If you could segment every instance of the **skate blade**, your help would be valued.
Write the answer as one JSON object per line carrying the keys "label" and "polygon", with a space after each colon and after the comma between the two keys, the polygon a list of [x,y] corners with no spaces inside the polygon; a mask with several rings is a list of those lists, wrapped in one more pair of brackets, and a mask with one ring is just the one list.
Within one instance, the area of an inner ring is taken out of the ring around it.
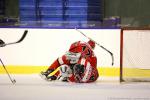
{"label": "skate blade", "polygon": [[49,79],[44,75],[43,76],[40,72],[39,76],[44,80],[48,81],[52,81],[53,80]]}

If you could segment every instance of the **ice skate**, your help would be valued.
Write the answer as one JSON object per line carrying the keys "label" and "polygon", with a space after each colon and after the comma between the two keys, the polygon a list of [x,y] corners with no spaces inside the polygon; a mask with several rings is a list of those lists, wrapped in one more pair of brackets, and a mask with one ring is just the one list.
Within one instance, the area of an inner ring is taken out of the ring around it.
{"label": "ice skate", "polygon": [[48,81],[53,81],[57,79],[58,78],[54,75],[52,76],[47,76],[46,79]]}
{"label": "ice skate", "polygon": [[52,76],[50,76],[48,75],[54,71],[52,70],[48,70],[44,72],[43,70],[40,74],[40,75],[42,79],[47,80],[54,80],[56,78]]}

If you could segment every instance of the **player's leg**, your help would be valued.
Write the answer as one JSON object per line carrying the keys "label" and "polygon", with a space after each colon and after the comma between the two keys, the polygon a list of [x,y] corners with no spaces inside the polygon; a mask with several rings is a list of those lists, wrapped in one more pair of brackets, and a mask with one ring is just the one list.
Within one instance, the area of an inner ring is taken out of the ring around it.
{"label": "player's leg", "polygon": [[48,68],[44,73],[42,70],[41,74],[46,76],[46,77],[56,69],[60,66],[60,64],[57,58]]}
{"label": "player's leg", "polygon": [[55,73],[55,75],[51,76],[48,75],[57,69],[57,68],[64,64],[68,64],[69,62],[64,54],[62,57],[60,57],[53,62],[48,68],[47,70],[43,72],[43,70],[41,73],[42,77],[46,78],[44,79],[52,80],[56,80],[58,75],[59,75],[59,72]]}
{"label": "player's leg", "polygon": [[88,82],[93,82],[97,80],[99,76],[99,75],[97,67],[97,58],[95,57],[91,57],[89,60],[90,63],[92,67],[92,71],[91,76]]}
{"label": "player's leg", "polygon": [[92,70],[91,76],[89,80],[88,79],[88,83],[91,82],[95,82],[98,78],[99,76],[98,71],[96,67],[93,67]]}

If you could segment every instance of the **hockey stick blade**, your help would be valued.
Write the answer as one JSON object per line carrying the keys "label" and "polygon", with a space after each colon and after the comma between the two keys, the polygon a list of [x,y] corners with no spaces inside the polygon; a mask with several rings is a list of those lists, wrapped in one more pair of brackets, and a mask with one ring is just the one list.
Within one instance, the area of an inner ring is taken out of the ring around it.
{"label": "hockey stick blade", "polygon": [[10,43],[5,44],[5,46],[8,45],[19,43],[23,41],[26,36],[28,32],[28,30],[25,30],[22,36],[18,41]]}
{"label": "hockey stick blade", "polygon": [[4,47],[5,46],[5,42],[1,39],[0,40],[0,47]]}
{"label": "hockey stick blade", "polygon": [[15,84],[16,82],[15,78],[13,81],[12,79],[12,83]]}
{"label": "hockey stick blade", "polygon": [[113,53],[98,43],[91,38],[87,36],[81,31],[76,28],[75,29],[75,30],[82,34],[82,35],[90,40],[94,41],[97,45],[106,51],[111,55],[112,60],[112,64],[111,64],[113,67],[114,63],[114,58]]}
{"label": "hockey stick blade", "polygon": [[26,36],[28,32],[28,30],[25,30],[23,35],[20,40],[19,40],[15,43],[18,43],[22,41],[23,41]]}

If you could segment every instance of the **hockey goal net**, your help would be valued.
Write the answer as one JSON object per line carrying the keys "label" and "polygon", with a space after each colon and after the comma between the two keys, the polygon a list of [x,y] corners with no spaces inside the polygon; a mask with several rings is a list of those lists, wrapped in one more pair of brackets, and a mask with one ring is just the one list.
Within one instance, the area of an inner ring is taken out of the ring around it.
{"label": "hockey goal net", "polygon": [[120,81],[130,81],[135,82],[133,81],[142,82],[150,82],[150,28],[138,28],[126,27],[121,29],[121,35],[120,56]]}

